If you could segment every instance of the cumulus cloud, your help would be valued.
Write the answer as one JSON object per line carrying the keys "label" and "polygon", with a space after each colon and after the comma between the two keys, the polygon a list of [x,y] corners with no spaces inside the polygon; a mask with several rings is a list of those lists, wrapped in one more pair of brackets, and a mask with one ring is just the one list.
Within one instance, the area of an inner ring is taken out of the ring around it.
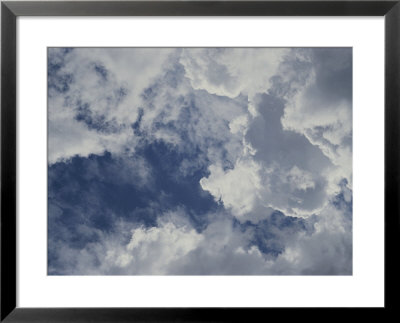
{"label": "cumulus cloud", "polygon": [[204,89],[210,93],[233,98],[242,93],[251,96],[256,93],[266,92],[270,85],[270,79],[276,72],[280,62],[288,50],[281,48],[270,48],[267,50],[260,48],[193,48],[189,49],[184,49],[180,59],[181,64],[185,67],[186,76],[189,78],[194,89]]}
{"label": "cumulus cloud", "polygon": [[222,166],[211,165],[209,168],[210,174],[208,178],[202,178],[200,182],[203,189],[209,191],[217,200],[221,200],[227,208],[231,208],[234,215],[240,217],[252,210],[259,191],[262,187],[258,173],[260,168],[254,161],[248,160],[238,160],[232,169],[225,171],[223,170]]}
{"label": "cumulus cloud", "polygon": [[[235,213],[241,221],[251,220],[256,221],[267,217],[275,210],[279,210],[290,216],[296,216],[307,217],[319,211],[328,201],[326,172],[327,174],[333,166],[329,159],[323,154],[319,148],[311,144],[305,137],[293,132],[283,129],[280,120],[285,107],[283,101],[270,95],[257,96],[254,102],[258,112],[256,116],[249,116],[246,129],[241,132],[242,140],[242,149],[233,162],[234,168],[223,172],[218,164],[209,167],[210,175],[201,181],[203,188],[211,192],[217,200],[220,199],[227,206],[237,204]],[[240,207],[241,211],[237,211]]]}
{"label": "cumulus cloud", "polygon": [[292,239],[287,239],[285,250],[276,260],[270,270],[277,274],[282,273],[290,275],[300,274],[307,275],[331,275],[333,274],[346,275],[352,274],[352,236],[351,219],[348,214],[343,214],[343,210],[338,210],[330,204],[320,211],[318,221],[314,224],[315,232],[311,235],[302,235]]}
{"label": "cumulus cloud", "polygon": [[[292,50],[292,55],[287,55],[273,78],[269,94],[255,95],[252,100],[252,105],[256,113],[250,113],[231,122],[231,132],[243,134],[243,147],[250,147],[247,151],[236,158],[250,158],[258,168],[256,172],[247,169],[251,176],[237,169],[236,185],[231,185],[231,195],[226,194],[226,183],[230,182],[235,169],[225,172],[216,172],[217,165],[210,167],[211,175],[202,181],[203,188],[211,192],[216,199],[220,199],[228,206],[232,205],[231,198],[241,205],[240,219],[254,221],[267,216],[274,210],[279,210],[288,215],[306,217],[319,213],[327,205],[329,198],[341,191],[340,184],[344,178],[351,189],[352,166],[351,151],[352,134],[351,103],[351,49],[321,49],[305,50]],[[253,183],[252,188],[252,198],[238,199],[233,192],[249,191],[249,182]],[[298,74],[292,75],[298,70]]]}
{"label": "cumulus cloud", "polygon": [[48,53],[49,65],[49,91],[48,102],[49,108],[48,121],[50,134],[49,139],[49,162],[53,163],[60,160],[65,160],[76,155],[85,157],[91,154],[100,154],[105,151],[119,153],[127,147],[135,147],[135,141],[130,126],[137,118],[141,102],[141,94],[168,65],[169,58],[173,50],[166,49],[162,51],[155,49],[145,48],[132,51],[128,48],[78,48],[70,49],[50,48]]}
{"label": "cumulus cloud", "polygon": [[283,250],[269,253],[262,252],[259,246],[253,243],[255,228],[235,226],[230,217],[222,214],[208,215],[214,219],[204,231],[199,233],[187,223],[184,212],[180,209],[160,217],[158,226],[150,228],[139,227],[128,229],[129,224],[124,223],[117,234],[108,234],[101,233],[102,237],[99,242],[87,244],[83,249],[62,248],[61,261],[65,264],[64,271],[57,274],[117,274],[130,275],[134,274],[157,275],[202,275],[206,274],[221,275],[290,275],[309,274],[323,275],[338,274],[347,275],[352,273],[351,230],[351,220],[331,205],[324,209],[322,220],[313,224],[312,233],[289,226],[282,228],[280,223],[268,222],[264,227],[263,236],[274,236],[272,240],[267,240],[267,246],[274,248],[277,244],[286,246]]}
{"label": "cumulus cloud", "polygon": [[314,145],[318,146],[321,150],[337,167],[332,179],[337,184],[342,178],[346,178],[351,188],[352,177],[352,71],[351,48],[337,48],[335,49],[315,49],[309,53],[310,59],[313,63],[307,80],[289,100],[282,118],[282,124],[285,129],[294,131],[303,135]]}
{"label": "cumulus cloud", "polygon": [[102,49],[49,49],[49,274],[269,274],[273,275],[310,274],[351,274],[352,270],[352,119],[351,48],[301,49],[255,48]]}

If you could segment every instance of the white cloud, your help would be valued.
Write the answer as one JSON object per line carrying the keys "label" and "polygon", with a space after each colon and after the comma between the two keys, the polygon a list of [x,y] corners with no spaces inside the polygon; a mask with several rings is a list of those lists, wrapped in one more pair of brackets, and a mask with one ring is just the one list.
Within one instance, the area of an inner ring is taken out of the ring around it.
{"label": "white cloud", "polygon": [[336,167],[329,176],[331,181],[330,188],[332,192],[337,191],[337,185],[343,178],[347,179],[350,187],[352,182],[352,118],[351,75],[351,49],[315,49],[309,53],[309,58],[313,64],[309,71],[309,76],[302,86],[298,86],[295,94],[289,97],[281,120],[284,129],[291,130],[303,135],[314,145],[320,148]]}
{"label": "white cloud", "polygon": [[181,211],[177,210],[175,215],[167,214],[163,216],[174,222],[159,221],[159,226],[150,228],[136,227],[131,223],[121,221],[116,225],[117,231],[108,234],[99,230],[87,228],[90,232],[96,232],[100,237],[99,242],[88,243],[81,249],[73,249],[52,240],[52,247],[57,251],[58,261],[64,264],[60,269],[66,274],[129,274],[156,275],[171,274],[171,268],[178,260],[187,256],[189,252],[199,247],[204,237],[189,226],[181,216]]}
{"label": "white cloud", "polygon": [[84,122],[80,122],[75,119],[76,112],[64,106],[62,97],[49,98],[49,107],[51,110],[49,114],[48,121],[49,136],[48,137],[48,163],[52,164],[58,161],[64,161],[76,155],[83,157],[87,157],[91,154],[96,154],[100,155],[107,151],[117,154],[124,150],[124,146],[128,145],[135,146],[136,138],[133,138],[131,129],[123,128],[117,134],[113,133],[103,133],[89,128]]}
{"label": "white cloud", "polygon": [[282,119],[282,124],[285,129],[297,132],[304,135],[313,145],[318,146],[321,150],[332,162],[340,172],[335,182],[338,183],[341,179],[346,178],[351,186],[352,178],[352,151],[351,147],[352,127],[352,114],[351,105],[347,102],[343,101],[332,105],[325,104],[325,109],[320,108],[324,103],[313,102],[312,99],[305,99],[306,94],[302,92],[292,100],[285,109],[285,114]]}
{"label": "white cloud", "polygon": [[318,222],[314,223],[315,231],[312,235],[298,235],[287,239],[285,251],[279,256],[270,268],[272,274],[286,274],[325,275],[352,275],[352,236],[351,219],[341,210],[335,209],[330,203],[319,213]]}
{"label": "white cloud", "polygon": [[[201,180],[202,187],[213,195],[216,200],[220,200],[242,221],[258,221],[269,216],[273,210],[279,210],[290,216],[307,217],[321,212],[331,198],[341,190],[340,183],[344,177],[351,183],[352,166],[351,159],[351,106],[344,90],[337,84],[337,79],[329,80],[338,71],[348,68],[348,61],[342,59],[343,53],[333,54],[329,51],[313,55],[313,50],[293,50],[281,52],[278,59],[270,61],[275,64],[273,69],[278,81],[263,82],[264,87],[251,85],[263,93],[270,89],[274,95],[257,95],[253,93],[247,105],[253,108],[229,120],[229,131],[237,138],[234,146],[224,145],[229,152],[229,159],[234,168],[225,171],[221,159],[214,159],[209,169],[210,175]],[[186,72],[194,87],[202,88],[212,93],[234,97],[240,93],[246,93],[247,80],[250,76],[244,78],[239,91],[227,93],[238,85],[231,76],[238,72],[228,72],[233,65],[228,61],[233,52],[246,63],[243,53],[229,50],[196,49],[184,52],[184,63]],[[226,72],[220,79],[215,79],[213,72],[221,69]],[[251,49],[246,49],[245,54],[252,58]],[[334,95],[324,93],[332,89],[328,86],[333,87]],[[342,65],[333,64],[332,61],[339,61]],[[327,75],[324,74],[325,68],[329,68]]]}
{"label": "white cloud", "polygon": [[[91,154],[101,154],[106,150],[115,153],[119,153],[127,148],[132,149],[136,145],[130,126],[137,118],[139,109],[142,104],[141,94],[145,88],[149,87],[155,80],[168,67],[170,56],[174,50],[166,49],[139,48],[134,50],[127,48],[76,48],[64,56],[65,60],[59,71],[60,75],[72,75],[72,80],[66,93],[59,93],[50,89],[48,122],[49,126],[49,163],[67,159],[76,155],[85,157]],[[98,115],[108,131],[111,124],[115,129],[110,133],[102,133],[88,127],[84,122],[76,121],[77,109],[79,105],[86,105],[94,114],[93,119]],[[49,49],[50,57],[55,57],[60,61],[60,49]]]}
{"label": "white cloud", "polygon": [[[140,96],[144,89],[150,86],[165,70],[169,66],[170,56],[174,53],[174,49],[140,48],[136,48],[133,50],[129,48],[76,48],[66,56],[66,63],[63,68],[63,72],[73,74],[74,81],[71,85],[70,93],[78,93],[83,102],[89,102],[95,105],[95,111],[101,114],[105,114],[110,120],[115,119],[119,123],[133,122],[137,119],[136,111],[142,102]],[[108,100],[112,94],[119,87],[126,88],[128,97],[118,105],[107,104]],[[104,67],[107,72],[108,81],[102,83],[101,77],[96,77],[95,65]]]}
{"label": "white cloud", "polygon": [[[208,165],[209,174],[200,180],[201,187],[224,205],[226,211],[208,215],[210,224],[200,234],[184,219],[189,217],[182,209],[159,215],[158,227],[149,228],[136,227],[131,223],[123,223],[118,234],[99,233],[101,240],[76,251],[61,245],[60,250],[67,270],[78,273],[125,274],[323,274],[351,273],[351,222],[343,210],[336,209],[332,204],[335,195],[342,191],[347,202],[351,201],[352,155],[351,142],[352,127],[351,101],[348,96],[348,84],[337,85],[348,68],[348,61],[332,54],[313,54],[313,50],[263,49],[188,49],[172,52],[156,49],[136,52],[125,51],[78,51],[69,57],[63,72],[75,74],[75,82],[71,85],[67,102],[64,94],[49,98],[49,163],[67,159],[75,155],[101,154],[106,150],[118,155],[127,152],[133,157],[138,140],[130,126],[139,116],[139,107],[143,109],[140,126],[147,141],[160,140],[173,145],[175,149],[195,149],[200,152],[197,161],[183,160],[179,168],[184,176],[197,167]],[[253,235],[249,230],[241,231],[233,226],[232,215],[242,223],[250,221],[254,224],[269,218],[276,209],[288,216],[302,217],[315,224],[315,233],[283,233],[276,239],[286,247],[285,251],[275,259],[249,244]],[[72,108],[79,100],[89,103],[95,112],[105,116],[105,120],[117,125],[116,131],[104,132],[91,129],[83,122],[74,119],[76,112]],[[108,71],[108,82],[103,84],[100,77],[95,75],[92,62],[101,62]],[[106,102],[116,102],[115,88],[127,88],[127,95],[120,103],[112,105]],[[183,64],[182,74],[164,73],[176,62]],[[152,86],[148,98],[142,99],[140,95],[148,86]],[[339,185],[344,177],[350,184],[344,188]],[[142,161],[143,172],[148,171]]]}
{"label": "white cloud", "polygon": [[132,234],[132,238],[130,242],[127,246],[127,251],[133,253],[133,260],[142,266],[149,266],[141,273],[146,274],[166,274],[169,264],[180,258],[184,257],[191,251],[197,247],[203,237],[193,229],[188,229],[185,227],[177,227],[171,223],[167,223],[159,227],[154,227],[147,230],[140,229],[135,229]]}
{"label": "white cloud", "polygon": [[[202,58],[203,50],[191,49],[178,50],[166,49],[109,49],[84,48],[73,50],[65,56],[65,63],[59,72],[72,75],[73,81],[69,86],[69,91],[64,94],[53,93],[49,100],[49,128],[51,132],[49,144],[49,162],[53,163],[60,160],[65,160],[75,155],[87,156],[91,153],[100,154],[106,150],[118,154],[127,149],[133,151],[136,144],[130,125],[138,118],[140,106],[146,111],[142,117],[142,126],[149,140],[162,140],[177,145],[182,144],[177,134],[165,129],[154,129],[154,122],[176,122],[184,107],[191,104],[190,97],[193,93],[193,82],[178,81],[178,85],[171,87],[171,79],[164,79],[164,74],[178,59],[184,66],[186,75],[191,73],[187,60],[195,61]],[[210,70],[215,57],[215,63],[228,69],[234,84],[236,96],[242,92],[247,95],[260,91],[266,91],[270,85],[269,79],[275,72],[286,49],[208,49],[209,60],[203,62],[203,68]],[[247,117],[242,108],[251,107],[251,102],[239,105],[233,101],[196,92],[194,102],[201,112],[193,131],[192,142],[212,137],[225,140],[230,154],[235,150],[242,149],[242,138],[231,140],[224,124],[228,122],[233,132],[237,131],[236,127],[241,127],[240,132],[245,132],[245,124],[239,124],[240,120]],[[113,125],[116,130],[108,133],[102,133],[88,127],[84,122],[75,120],[76,108],[80,104],[88,104],[91,111]],[[156,94],[151,100],[152,107],[146,106],[149,100],[143,100],[140,96],[144,89],[158,82],[162,84],[156,88]],[[103,80],[96,67],[105,68],[107,81]],[[120,99],[115,92],[122,88],[126,96]],[[208,77],[194,73],[206,82]],[[53,48],[52,56],[59,55]],[[195,86],[194,89],[203,89]],[[203,88],[211,93],[208,88]]]}
{"label": "white cloud", "polygon": [[233,168],[223,172],[222,163],[217,160],[209,167],[210,175],[201,180],[202,187],[213,195],[216,200],[220,199],[226,207],[231,207],[234,215],[241,221],[249,221],[257,222],[268,217],[275,210],[279,210],[288,216],[307,217],[319,212],[327,204],[329,197],[327,186],[328,178],[332,173],[331,169],[336,169],[320,149],[312,145],[306,138],[294,132],[283,130],[280,121],[284,108],[282,102],[275,98],[267,95],[255,96],[254,104],[258,111],[257,116],[241,115],[230,122],[230,129],[237,137],[240,145],[231,156],[231,160]]}
{"label": "white cloud", "polygon": [[225,207],[232,209],[232,213],[239,218],[252,211],[255,202],[258,197],[258,193],[262,188],[258,173],[260,169],[259,165],[251,160],[238,160],[233,169],[229,169],[225,172],[220,165],[211,165],[209,168],[210,174],[207,178],[203,178],[199,181],[203,189],[209,191],[217,201],[219,200],[223,201]]}
{"label": "white cloud", "polygon": [[185,68],[186,76],[189,78],[194,89],[203,89],[213,94],[234,98],[241,94],[252,96],[253,94],[267,91],[270,85],[270,79],[276,72],[280,62],[288,50],[283,48],[217,48],[195,48],[193,49],[184,49],[180,61]]}
{"label": "white cloud", "polygon": [[284,252],[277,256],[262,253],[257,245],[250,243],[253,238],[253,230],[250,226],[244,231],[234,226],[231,218],[222,214],[208,214],[212,221],[202,233],[197,233],[187,221],[187,215],[180,209],[161,216],[158,227],[149,228],[137,227],[121,222],[120,229],[115,233],[106,234],[100,231],[101,237],[99,242],[87,244],[83,249],[74,249],[61,245],[55,246],[59,257],[63,263],[64,274],[163,275],[201,275],[205,274],[222,275],[269,275],[338,274],[349,275],[352,271],[352,249],[351,220],[341,211],[329,204],[323,211],[314,226],[314,233],[281,229],[280,230],[269,224],[268,228],[275,237],[270,243],[279,243],[285,246]]}

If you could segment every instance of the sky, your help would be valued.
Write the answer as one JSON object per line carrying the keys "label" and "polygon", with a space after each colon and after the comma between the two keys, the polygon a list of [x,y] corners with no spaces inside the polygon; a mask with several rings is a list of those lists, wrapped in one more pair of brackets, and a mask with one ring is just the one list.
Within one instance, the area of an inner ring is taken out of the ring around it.
{"label": "sky", "polygon": [[48,48],[48,275],[352,275],[352,48]]}

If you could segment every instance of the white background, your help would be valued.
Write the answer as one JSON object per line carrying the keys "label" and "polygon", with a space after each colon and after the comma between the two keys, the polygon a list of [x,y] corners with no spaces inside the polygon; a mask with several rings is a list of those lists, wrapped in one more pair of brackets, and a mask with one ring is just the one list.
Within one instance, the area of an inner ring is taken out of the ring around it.
{"label": "white background", "polygon": [[[18,189],[18,307],[101,307],[238,306],[242,307],[309,306],[383,306],[384,296],[384,64],[384,18],[281,18],[277,17],[175,18],[142,17],[138,18],[64,18],[18,17]],[[353,46],[353,229],[353,276],[60,276],[47,276],[47,165],[46,144],[47,46],[123,46],[217,46],[282,47]]]}

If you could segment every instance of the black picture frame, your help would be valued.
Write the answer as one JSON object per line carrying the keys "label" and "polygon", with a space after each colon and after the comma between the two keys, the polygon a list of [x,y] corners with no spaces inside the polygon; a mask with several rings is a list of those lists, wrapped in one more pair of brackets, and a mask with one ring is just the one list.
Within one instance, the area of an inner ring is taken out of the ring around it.
{"label": "black picture frame", "polygon": [[[397,269],[400,224],[399,211],[400,148],[399,144],[400,110],[400,0],[392,1],[382,0],[378,1],[102,1],[76,2],[42,1],[2,1],[1,6],[1,242],[1,287],[0,322],[162,322],[231,322],[235,321],[252,322],[266,319],[266,315],[277,314],[282,318],[288,315],[303,315],[310,319],[310,311],[316,308],[169,308],[22,308],[16,307],[17,292],[16,287],[16,193],[17,185],[16,162],[16,138],[17,134],[16,121],[16,20],[18,16],[384,16],[385,20],[385,262],[385,308],[365,309],[359,308],[345,309],[347,313],[362,310],[369,318],[383,320],[382,316],[394,311],[398,306],[399,275]],[[325,308],[330,318],[343,318],[338,309]]]}

